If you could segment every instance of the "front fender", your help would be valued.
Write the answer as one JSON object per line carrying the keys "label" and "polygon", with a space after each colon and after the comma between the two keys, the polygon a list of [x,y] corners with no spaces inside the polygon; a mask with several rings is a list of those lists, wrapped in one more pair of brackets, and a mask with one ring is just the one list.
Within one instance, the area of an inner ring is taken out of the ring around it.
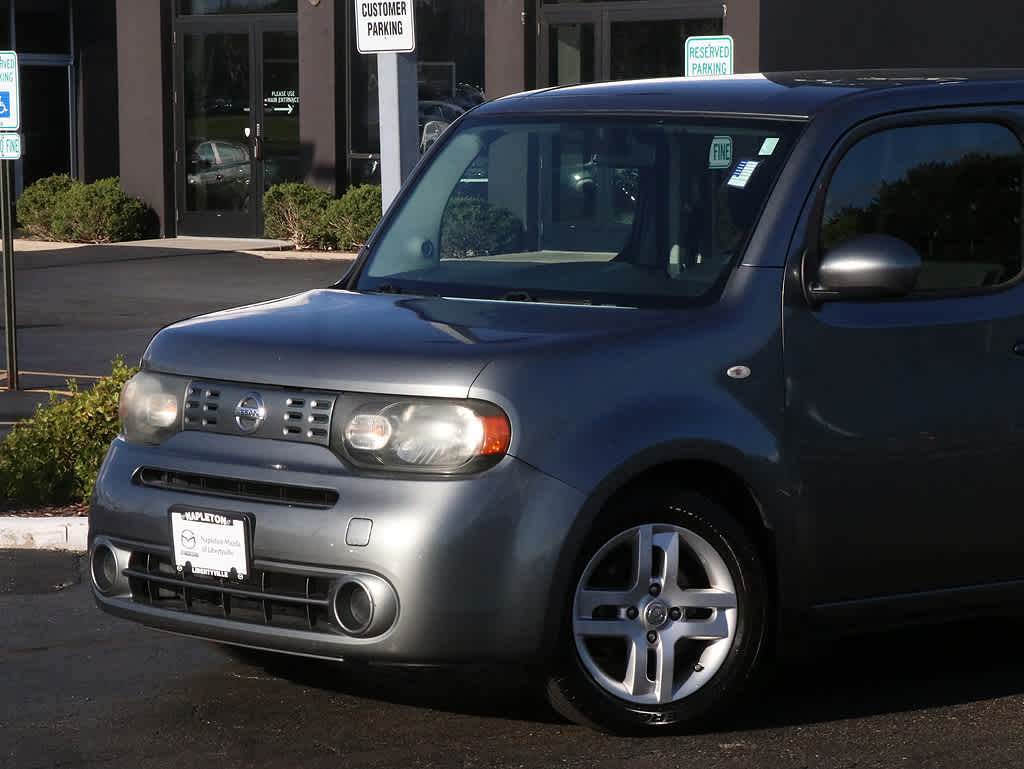
{"label": "front fender", "polygon": [[[556,637],[568,588],[590,530],[611,497],[628,483],[654,468],[686,460],[714,463],[743,481],[758,501],[766,527],[773,529],[779,547],[790,540],[788,504],[790,493],[783,457],[784,389],[779,328],[771,319],[779,314],[778,294],[766,289],[759,300],[749,297],[741,312],[719,307],[686,328],[671,327],[624,344],[543,355],[492,361],[473,385],[469,396],[495,402],[509,414],[513,427],[511,454],[582,493],[586,501],[570,519],[552,589],[551,638]],[[748,378],[731,378],[725,371],[735,365],[746,365],[752,372]],[[767,289],[778,283],[778,275],[760,271]]]}

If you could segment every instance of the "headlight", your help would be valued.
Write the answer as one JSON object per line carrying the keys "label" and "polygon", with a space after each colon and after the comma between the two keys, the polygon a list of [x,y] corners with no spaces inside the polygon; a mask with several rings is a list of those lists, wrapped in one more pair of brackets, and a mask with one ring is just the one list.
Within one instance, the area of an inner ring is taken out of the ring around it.
{"label": "headlight", "polygon": [[383,398],[345,395],[338,422],[340,428],[332,442],[343,446],[344,454],[357,465],[380,470],[403,470],[440,473],[475,472],[497,463],[507,452],[511,436],[510,422],[504,412],[493,404],[477,401],[453,401],[426,399]]}
{"label": "headlight", "polygon": [[161,443],[182,429],[182,404],[188,379],[142,371],[126,382],[122,390],[119,407],[120,419],[126,440],[131,443],[155,445]]}

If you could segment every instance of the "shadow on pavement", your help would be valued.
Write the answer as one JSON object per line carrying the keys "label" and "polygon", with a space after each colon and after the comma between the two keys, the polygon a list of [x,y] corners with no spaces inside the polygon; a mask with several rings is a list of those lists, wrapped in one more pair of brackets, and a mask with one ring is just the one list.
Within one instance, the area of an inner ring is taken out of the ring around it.
{"label": "shadow on pavement", "polygon": [[1015,695],[1024,692],[1024,663],[1020,651],[1024,646],[1024,624],[1005,618],[980,618],[968,621],[868,635],[824,644],[798,661],[779,663],[764,675],[747,700],[718,725],[727,730],[743,730],[798,725],[951,706]]}
{"label": "shadow on pavement", "polygon": [[550,723],[562,720],[547,705],[535,674],[530,671],[484,666],[434,667],[401,667],[350,662],[335,663],[223,646],[222,650],[233,659],[262,669],[269,674],[303,686],[395,704],[477,716]]}
{"label": "shadow on pavement", "polygon": [[[971,622],[870,635],[828,643],[799,660],[772,665],[739,703],[700,730],[724,733],[823,723],[839,720],[958,705],[1024,693],[1024,624],[1002,619],[981,619]],[[562,721],[543,700],[541,679],[529,672],[478,668],[399,668],[348,663],[336,664],[224,647],[229,656],[263,668],[267,673],[309,687],[391,703],[471,715],[550,723]]]}

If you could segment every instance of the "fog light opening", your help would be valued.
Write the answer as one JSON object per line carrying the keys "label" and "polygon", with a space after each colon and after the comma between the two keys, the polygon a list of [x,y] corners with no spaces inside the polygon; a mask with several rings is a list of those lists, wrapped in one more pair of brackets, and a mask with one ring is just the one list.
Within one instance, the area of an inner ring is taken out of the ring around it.
{"label": "fog light opening", "polygon": [[360,581],[350,580],[342,584],[335,596],[334,602],[336,618],[344,631],[355,636],[364,634],[372,624],[374,612],[374,603],[371,593]]}
{"label": "fog light opening", "polygon": [[118,581],[118,567],[116,555],[108,545],[98,545],[94,551],[92,562],[92,574],[95,585],[102,593],[112,593]]}

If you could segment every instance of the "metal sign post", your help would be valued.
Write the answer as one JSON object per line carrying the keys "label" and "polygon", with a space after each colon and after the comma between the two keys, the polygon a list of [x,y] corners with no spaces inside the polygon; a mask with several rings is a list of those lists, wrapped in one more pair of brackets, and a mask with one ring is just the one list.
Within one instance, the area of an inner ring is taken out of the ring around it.
{"label": "metal sign post", "polygon": [[355,0],[355,18],[357,49],[363,54],[377,53],[382,202],[385,211],[419,159],[417,67],[415,51],[414,0]]}
{"label": "metal sign post", "polygon": [[7,373],[7,390],[15,391],[20,390],[17,359],[14,272],[13,226],[10,166],[11,160],[0,160],[0,230],[2,230],[2,246],[5,323],[5,342]]}
{"label": "metal sign post", "polygon": [[409,176],[419,157],[417,71],[415,54],[403,53],[379,53],[377,57],[380,127],[382,203],[384,211],[396,197],[405,179]]}
{"label": "metal sign post", "polygon": [[[6,367],[7,371],[7,389],[13,391],[20,389],[16,343],[15,285],[13,236],[14,232],[13,209],[13,196],[11,186],[11,161],[22,157],[21,136],[16,133],[0,133],[0,238],[2,246]],[[20,129],[20,92],[17,54],[12,51],[0,51],[0,131],[16,131]]]}

